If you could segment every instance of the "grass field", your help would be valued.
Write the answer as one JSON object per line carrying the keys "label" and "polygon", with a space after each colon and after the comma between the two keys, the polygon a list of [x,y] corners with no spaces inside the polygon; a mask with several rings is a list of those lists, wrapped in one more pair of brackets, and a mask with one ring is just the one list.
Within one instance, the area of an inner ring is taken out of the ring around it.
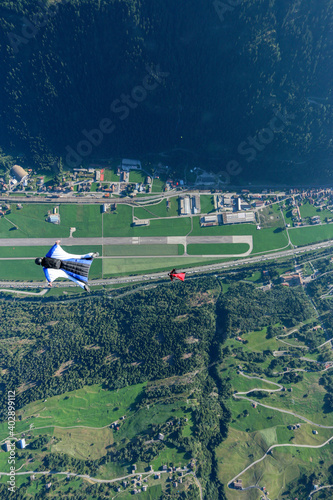
{"label": "grass field", "polygon": [[332,413],[324,413],[323,409],[324,403],[323,399],[326,393],[325,389],[317,383],[321,375],[317,373],[303,373],[304,379],[298,383],[290,384],[284,384],[286,388],[292,388],[292,392],[278,393],[273,394],[265,399],[265,403],[278,408],[282,408],[290,410],[309,419],[314,422],[325,425],[333,425],[333,417]]}
{"label": "grass field", "polygon": [[100,429],[89,429],[85,428],[63,429],[55,427],[53,435],[61,441],[56,444],[51,446],[51,451],[54,453],[65,453],[76,458],[95,460],[107,454],[107,448],[111,446],[114,441],[113,436],[113,432],[110,428]]}
{"label": "grass field", "polygon": [[[68,237],[72,226],[76,227],[75,237],[86,237],[84,236],[96,237],[102,235],[102,219],[100,211],[100,205],[60,205],[59,209],[60,217],[60,224],[53,224],[46,221],[48,215],[48,211],[52,211],[58,204],[55,203],[51,204],[24,204],[22,210],[17,210],[15,204],[11,205],[12,209],[11,213],[0,219],[0,238],[26,238],[49,237],[59,238]],[[15,225],[18,229],[14,230]]]}
{"label": "grass field", "polygon": [[279,228],[264,228],[260,230],[256,230],[256,225],[252,224],[239,224],[208,227],[200,228],[200,217],[193,217],[193,230],[190,236],[231,235],[253,235],[253,253],[275,250],[281,248],[287,248],[288,242],[286,231],[282,230]]}
{"label": "grass field", "polygon": [[[68,224],[67,221],[62,219],[62,213],[61,216],[61,224],[59,225],[46,222],[46,218],[48,217],[48,211],[52,211],[56,204],[24,204],[21,210],[16,210],[16,204],[12,203],[11,206],[11,213],[0,219],[0,238],[18,238],[53,237],[57,238],[69,236],[69,230],[72,224]],[[18,230],[13,230],[14,225],[18,227]]]}
{"label": "grass field", "polygon": [[142,244],[144,245],[105,245],[103,248],[103,255],[106,256],[154,256],[158,255],[162,256],[181,255],[184,253],[184,246],[175,244],[165,245],[156,244],[150,245]]}
{"label": "grass field", "polygon": [[114,168],[107,167],[105,168],[104,169],[104,181],[111,182],[119,182],[120,176],[116,174],[116,169]]}
{"label": "grass field", "polygon": [[323,224],[323,225],[294,228],[289,229],[290,238],[293,244],[297,246],[301,246],[309,244],[318,242],[329,239],[333,239],[333,224]]}
{"label": "grass field", "polygon": [[[131,170],[129,174],[129,182],[134,183],[142,183],[144,182],[146,177],[146,173],[140,170],[136,171],[137,170]],[[118,179],[119,181],[119,177],[118,175]]]}
{"label": "grass field", "polygon": [[76,230],[73,234],[74,237],[97,237],[102,236],[102,222],[101,209],[100,205],[61,205],[59,210],[61,218],[61,224],[58,226],[66,225],[69,227],[75,226]]}
{"label": "grass field", "polygon": [[[19,281],[45,281],[45,276],[41,267],[36,265],[34,261],[37,256],[42,257],[44,254],[35,253],[34,257],[20,260],[0,260],[0,279],[4,280]],[[102,259],[95,259],[89,272],[89,279],[101,278],[102,274]],[[93,247],[89,247],[90,251]]]}
{"label": "grass field", "polygon": [[215,262],[215,260],[202,257],[197,257],[169,258],[142,258],[138,259],[134,258],[122,259],[103,259],[103,274],[105,278],[109,275],[134,274],[138,274],[144,272],[153,272],[166,271],[175,267],[179,270],[186,266],[199,265],[206,263]]}
{"label": "grass field", "polygon": [[326,209],[321,211],[321,210],[308,202],[300,206],[300,211],[302,219],[307,218],[309,218],[313,216],[319,216],[322,222],[324,222],[326,218],[330,218],[333,216],[331,211]]}
{"label": "grass field", "polygon": [[[51,246],[33,246],[29,247],[19,246],[15,246],[15,242],[13,242],[13,246],[8,247],[4,247],[0,246],[0,258],[4,258],[8,257],[12,258],[27,257],[33,258],[31,257],[45,256]],[[73,254],[83,254],[91,252],[97,252],[102,254],[102,245],[80,245],[82,246],[75,245],[71,246],[65,245],[61,247],[66,251]]]}
{"label": "grass field", "polygon": [[140,219],[144,219],[158,217],[163,217],[178,216],[178,197],[169,197],[169,209],[167,209],[167,202],[165,199],[160,202],[156,204],[150,204],[143,207],[135,207],[134,211],[134,215]]}
{"label": "grass field", "polygon": [[222,244],[191,244],[187,245],[187,253],[190,255],[222,255],[243,254],[249,250],[249,245],[244,243],[226,243]]}
{"label": "grass field", "polygon": [[165,182],[160,179],[158,179],[154,178],[153,181],[152,187],[152,191],[153,193],[162,192],[165,184]]}
{"label": "grass field", "polygon": [[[323,476],[322,481],[323,484],[328,484],[328,468],[331,460],[332,444],[319,449],[308,449],[292,447],[282,447],[273,450],[273,455],[269,456],[252,468],[247,471],[242,477],[244,487],[258,483],[259,487],[265,486],[269,494],[270,498],[286,498],[294,498],[297,491],[290,497],[289,489],[292,483],[304,473],[308,478],[314,472],[321,471]],[[228,499],[238,498],[231,494],[231,489],[227,494]],[[246,492],[242,497],[248,500]],[[303,496],[300,498],[307,498]]]}
{"label": "grass field", "polygon": [[200,200],[201,212],[202,214],[209,213],[215,211],[214,204],[214,200],[213,195],[200,195]]}
{"label": "grass field", "polygon": [[243,348],[245,351],[254,352],[261,352],[265,350],[271,350],[273,351],[278,349],[282,345],[274,338],[266,339],[267,328],[265,326],[262,330],[256,331],[250,333],[245,336],[246,340],[248,340],[248,344],[244,344]]}
{"label": "grass field", "polygon": [[[100,428],[109,424],[123,415],[129,412],[130,407],[140,395],[145,384],[138,384],[114,391],[109,391],[102,389],[100,385],[87,386],[76,391],[65,393],[59,396],[48,398],[46,402],[40,400],[29,404],[22,409],[17,411],[17,415],[22,417],[22,420],[16,422],[15,432],[20,433],[28,429],[29,425],[33,423],[35,428],[42,426],[87,426]],[[0,423],[0,440],[4,440],[8,433],[6,423]]]}

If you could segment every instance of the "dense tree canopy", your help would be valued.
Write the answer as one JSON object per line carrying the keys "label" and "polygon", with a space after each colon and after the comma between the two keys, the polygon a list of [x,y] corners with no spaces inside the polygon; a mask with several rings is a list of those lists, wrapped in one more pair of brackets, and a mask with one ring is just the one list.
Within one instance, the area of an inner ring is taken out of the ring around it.
{"label": "dense tree canopy", "polygon": [[[169,150],[168,163],[178,166],[190,161],[217,171],[225,170],[226,162],[235,159],[242,165],[242,178],[254,178],[265,175],[280,181],[311,179],[316,168],[316,179],[329,175],[327,159],[332,152],[331,132],[333,95],[327,70],[332,60],[332,39],[329,27],[333,7],[331,0],[300,2],[296,0],[247,0],[223,13],[222,2],[161,0],[63,0],[57,3],[44,0],[44,14],[34,0],[1,1],[0,12],[0,66],[2,78],[0,93],[0,129],[3,149],[25,152],[38,168],[50,168],[57,157],[66,155],[66,145],[76,150],[78,142],[86,139],[83,132],[98,128],[102,119],[112,119],[115,129],[110,133],[105,133],[100,141],[97,137],[91,154],[115,156],[122,155],[145,155]],[[137,96],[122,112],[110,107],[115,100],[121,100],[143,83],[148,67],[158,69],[165,74],[153,89]],[[257,146],[249,146],[249,137],[256,138],[258,133],[267,127],[278,111],[291,117],[280,122],[271,139],[263,134],[263,142]]]}

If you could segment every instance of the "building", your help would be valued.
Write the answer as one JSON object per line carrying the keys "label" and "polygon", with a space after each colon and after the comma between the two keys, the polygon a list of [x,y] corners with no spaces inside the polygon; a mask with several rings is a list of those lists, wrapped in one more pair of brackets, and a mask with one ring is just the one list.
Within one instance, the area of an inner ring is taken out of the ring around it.
{"label": "building", "polygon": [[11,443],[10,440],[6,440],[4,444],[5,452],[9,452],[11,447]]}
{"label": "building", "polygon": [[47,222],[49,222],[55,224],[60,224],[60,215],[58,214],[50,214],[48,217]]}
{"label": "building", "polygon": [[185,197],[184,202],[184,211],[185,215],[189,215],[191,212],[190,202],[190,198],[189,197]]}
{"label": "building", "polygon": [[129,171],[123,171],[125,170],[121,171],[120,176],[120,182],[123,182],[128,183],[129,181]]}
{"label": "building", "polygon": [[200,223],[201,227],[211,226],[216,225],[218,225],[218,216],[216,215],[206,215],[200,219]]}
{"label": "building", "polygon": [[26,443],[24,438],[23,438],[19,440],[18,444],[21,449],[27,448],[26,447]]}
{"label": "building", "polygon": [[241,490],[242,488],[242,480],[240,479],[233,482],[233,487],[236,489]]}
{"label": "building", "polygon": [[22,182],[23,181],[28,177],[28,173],[20,166],[18,165],[14,165],[11,170],[10,173],[18,182]]}
{"label": "building", "polygon": [[192,214],[197,214],[201,212],[200,200],[200,196],[199,195],[195,195],[191,197],[191,208]]}
{"label": "building", "polygon": [[286,275],[280,277],[282,285],[287,286],[298,286],[303,285],[303,280],[301,274],[302,273],[296,273],[292,274]]}
{"label": "building", "polygon": [[254,223],[255,221],[255,216],[254,212],[250,211],[246,211],[248,212],[225,213],[223,213],[223,224],[248,223]]}
{"label": "building", "polygon": [[150,220],[148,219],[138,219],[136,217],[132,224],[134,226],[149,226],[150,224]]}
{"label": "building", "polygon": [[142,161],[130,159],[122,159],[121,168],[126,171],[133,170],[140,170],[142,169],[141,162]]}

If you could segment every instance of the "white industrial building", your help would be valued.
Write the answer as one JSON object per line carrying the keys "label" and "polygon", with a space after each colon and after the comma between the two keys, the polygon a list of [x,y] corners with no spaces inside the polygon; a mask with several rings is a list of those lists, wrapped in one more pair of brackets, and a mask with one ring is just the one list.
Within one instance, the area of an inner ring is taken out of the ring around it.
{"label": "white industrial building", "polygon": [[224,213],[223,216],[223,223],[226,224],[245,223],[250,222],[254,223],[255,221],[255,216],[254,212],[252,212],[248,211],[248,212]]}

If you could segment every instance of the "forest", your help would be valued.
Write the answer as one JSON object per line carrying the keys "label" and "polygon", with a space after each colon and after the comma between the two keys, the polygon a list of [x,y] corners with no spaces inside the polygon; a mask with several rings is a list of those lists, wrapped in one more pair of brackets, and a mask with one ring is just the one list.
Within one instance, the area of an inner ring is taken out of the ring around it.
{"label": "forest", "polygon": [[[175,0],[63,0],[59,1],[5,0],[0,4],[0,67],[3,83],[0,90],[0,163],[6,169],[20,152],[23,166],[44,170],[52,169],[72,151],[70,166],[78,161],[77,152],[85,149],[79,158],[133,156],[149,161],[162,152],[175,173],[188,164],[196,164],[215,172],[224,171],[229,160],[236,160],[241,166],[241,179],[265,179],[285,183],[311,181],[331,178],[328,161],[333,147],[331,138],[333,94],[327,72],[332,56],[332,39],[329,27],[333,7],[331,0],[300,2],[296,0],[250,0],[239,2],[222,15],[218,2],[202,0],[180,3]],[[273,133],[266,128],[276,116],[285,117]],[[150,71],[164,75],[154,79]],[[150,90],[143,90],[144,81]]]}
{"label": "forest", "polygon": [[[143,408],[165,397],[171,401],[181,401],[185,390],[197,402],[192,411],[193,429],[190,436],[182,436],[185,421],[181,418],[172,426],[151,424],[147,429],[108,452],[106,460],[118,463],[132,463],[138,460],[151,461],[166,447],[163,441],[141,446],[162,431],[169,443],[197,458],[197,475],[205,491],[205,498],[211,500],[224,499],[224,485],[218,480],[215,450],[227,436],[231,414],[227,404],[232,393],[230,381],[218,367],[222,360],[234,354],[224,345],[225,339],[270,325],[273,334],[276,323],[291,326],[312,317],[309,302],[302,288],[289,289],[278,285],[266,293],[246,283],[234,283],[224,292],[219,277],[201,277],[176,286],[157,285],[154,289],[136,291],[130,295],[111,299],[106,295],[91,296],[85,300],[57,300],[44,303],[25,299],[17,301],[0,300],[1,331],[0,336],[1,368],[0,389],[3,396],[10,390],[15,390],[17,410],[30,402],[98,383],[111,390],[146,381],[162,381],[146,389],[142,398],[136,402],[137,408]],[[79,460],[60,453],[48,453],[40,469],[59,468],[94,475],[105,459],[91,460]],[[247,370],[251,370],[251,365],[265,360],[270,352],[238,354]],[[161,382],[166,378],[191,373],[195,375],[185,386],[175,381],[172,385]],[[36,436],[31,446],[32,450],[47,446],[48,439]],[[6,419],[6,398],[2,396],[1,421]],[[331,386],[331,379],[325,375],[321,382],[325,388]],[[330,390],[326,398],[326,407],[329,412],[332,400]],[[17,494],[18,499],[25,488],[23,484]],[[197,498],[193,491],[187,499]]]}

